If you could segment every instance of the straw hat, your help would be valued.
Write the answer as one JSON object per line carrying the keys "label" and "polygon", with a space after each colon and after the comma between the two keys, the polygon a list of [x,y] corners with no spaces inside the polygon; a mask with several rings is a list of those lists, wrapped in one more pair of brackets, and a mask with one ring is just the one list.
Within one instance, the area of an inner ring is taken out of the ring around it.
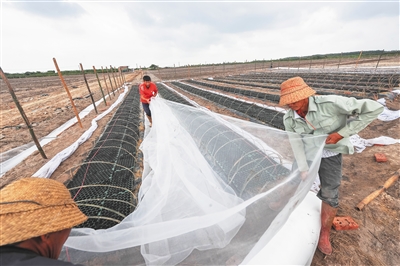
{"label": "straw hat", "polygon": [[281,92],[279,104],[281,106],[296,102],[307,98],[315,94],[316,93],[312,88],[307,85],[301,77],[294,77],[284,81],[281,85]]}
{"label": "straw hat", "polygon": [[81,212],[72,198],[67,188],[61,183],[54,180],[43,178],[34,178],[30,177],[21,179],[10,184],[0,190],[0,223],[1,227],[0,238],[0,246],[14,243],[22,241],[49,233],[71,228],[82,223],[87,220],[87,216]]}

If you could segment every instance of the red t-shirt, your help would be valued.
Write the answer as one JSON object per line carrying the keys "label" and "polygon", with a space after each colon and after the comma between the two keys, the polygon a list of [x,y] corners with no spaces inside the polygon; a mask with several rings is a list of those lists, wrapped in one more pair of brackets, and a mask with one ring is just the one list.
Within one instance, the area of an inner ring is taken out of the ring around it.
{"label": "red t-shirt", "polygon": [[155,84],[151,82],[148,88],[147,88],[145,83],[143,83],[139,85],[140,101],[143,103],[149,103],[149,99],[154,96],[157,95],[158,91],[158,90]]}

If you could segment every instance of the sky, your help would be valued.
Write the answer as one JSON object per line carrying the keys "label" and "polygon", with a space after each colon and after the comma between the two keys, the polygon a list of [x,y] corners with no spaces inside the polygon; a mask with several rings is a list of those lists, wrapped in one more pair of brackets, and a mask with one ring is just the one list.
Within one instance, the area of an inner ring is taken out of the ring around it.
{"label": "sky", "polygon": [[79,70],[79,62],[86,69],[114,66],[148,67],[152,64],[165,67],[231,62],[239,62],[276,59],[295,56],[374,50],[399,50],[399,1],[283,1],[112,1],[30,1],[0,0],[1,16],[0,67],[7,73],[23,73],[27,71],[41,71],[56,70],[52,58],[56,58],[60,70]]}

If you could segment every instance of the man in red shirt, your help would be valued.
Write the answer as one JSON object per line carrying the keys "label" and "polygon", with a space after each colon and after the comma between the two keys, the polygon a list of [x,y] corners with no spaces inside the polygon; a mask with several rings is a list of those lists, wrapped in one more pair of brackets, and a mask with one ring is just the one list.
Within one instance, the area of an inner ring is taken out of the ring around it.
{"label": "man in red shirt", "polygon": [[156,85],[152,82],[150,76],[146,75],[144,76],[143,77],[143,82],[139,86],[140,100],[142,104],[143,108],[150,123],[150,127],[152,126],[152,122],[151,113],[149,106],[152,97],[154,97],[158,94],[158,90]]}

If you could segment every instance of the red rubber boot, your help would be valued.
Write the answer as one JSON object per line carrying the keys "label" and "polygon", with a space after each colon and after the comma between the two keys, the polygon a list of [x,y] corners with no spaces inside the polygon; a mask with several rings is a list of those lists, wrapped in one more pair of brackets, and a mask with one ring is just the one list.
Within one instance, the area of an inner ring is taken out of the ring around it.
{"label": "red rubber boot", "polygon": [[333,208],[328,204],[324,202],[322,202],[321,209],[321,228],[319,240],[318,245],[318,249],[323,253],[327,255],[331,255],[332,253],[332,248],[329,237],[334,217],[335,217],[337,212],[337,208]]}

